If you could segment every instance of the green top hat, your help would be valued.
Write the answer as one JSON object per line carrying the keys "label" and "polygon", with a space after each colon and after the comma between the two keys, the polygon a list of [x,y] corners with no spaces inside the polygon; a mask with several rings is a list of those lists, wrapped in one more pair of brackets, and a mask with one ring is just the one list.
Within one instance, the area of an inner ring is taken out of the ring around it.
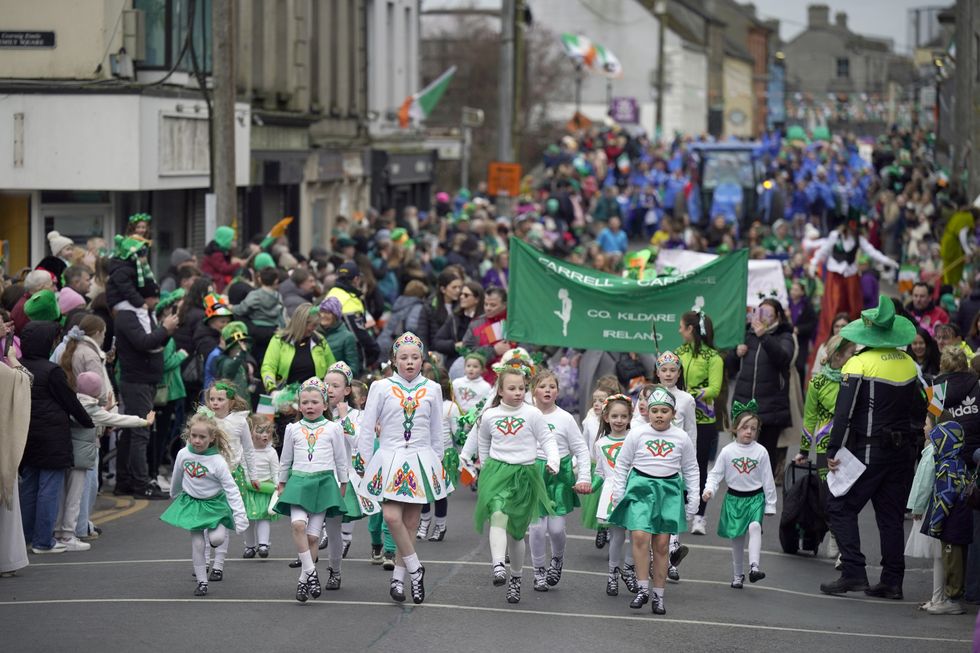
{"label": "green top hat", "polygon": [[23,309],[26,316],[33,321],[38,321],[61,322],[62,316],[55,293],[50,290],[46,289],[33,293],[25,303]]}
{"label": "green top hat", "polygon": [[223,252],[227,252],[230,250],[235,238],[235,230],[228,226],[221,226],[216,229],[213,240]]}
{"label": "green top hat", "polygon": [[270,254],[265,252],[260,252],[254,259],[253,264],[253,268],[257,271],[267,268],[272,268],[276,267],[274,260]]}
{"label": "green top hat", "polygon": [[857,344],[873,348],[896,348],[906,346],[912,342],[916,334],[916,327],[911,321],[902,316],[896,315],[894,304],[888,297],[880,294],[879,305],[875,308],[862,311],[861,318],[850,323],[843,328],[840,333],[841,337]]}

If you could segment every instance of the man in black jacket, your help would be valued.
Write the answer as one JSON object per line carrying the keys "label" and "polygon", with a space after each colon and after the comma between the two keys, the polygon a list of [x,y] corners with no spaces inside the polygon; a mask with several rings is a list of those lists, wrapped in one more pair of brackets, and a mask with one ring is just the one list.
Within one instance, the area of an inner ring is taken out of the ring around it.
{"label": "man in black jacket", "polygon": [[[149,281],[140,291],[145,298],[145,307],[135,310],[118,310],[115,316],[115,326],[117,357],[120,366],[121,392],[125,413],[132,415],[145,415],[152,409],[156,388],[163,378],[163,347],[177,328],[178,318],[173,314],[169,315],[158,325],[154,319],[154,310],[159,298],[159,290],[155,283]],[[157,470],[148,470],[147,449],[150,438],[150,428],[124,430],[119,439],[117,454],[117,472],[116,495],[129,495],[149,499],[164,499],[168,496],[150,483]]]}

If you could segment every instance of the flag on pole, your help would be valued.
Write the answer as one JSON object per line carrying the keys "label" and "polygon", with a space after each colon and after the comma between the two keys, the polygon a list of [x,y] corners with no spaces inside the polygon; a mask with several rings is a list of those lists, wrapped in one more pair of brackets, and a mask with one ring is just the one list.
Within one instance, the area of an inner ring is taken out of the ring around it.
{"label": "flag on pole", "polygon": [[623,73],[622,65],[620,61],[612,51],[599,44],[594,44],[594,50],[596,54],[594,66],[596,72],[607,77],[616,78],[622,77]]}
{"label": "flag on pole", "polygon": [[939,385],[932,385],[926,388],[926,395],[928,402],[927,410],[933,415],[938,418],[942,413],[944,409],[946,390],[946,382]]}
{"label": "flag on pole", "polygon": [[566,54],[575,61],[576,64],[588,68],[592,68],[597,54],[596,49],[590,39],[580,34],[562,33],[560,37],[561,42]]}
{"label": "flag on pole", "polygon": [[445,92],[457,69],[454,65],[419,92],[407,97],[398,111],[398,118],[400,127],[405,128],[413,121],[420,122],[429,116]]}

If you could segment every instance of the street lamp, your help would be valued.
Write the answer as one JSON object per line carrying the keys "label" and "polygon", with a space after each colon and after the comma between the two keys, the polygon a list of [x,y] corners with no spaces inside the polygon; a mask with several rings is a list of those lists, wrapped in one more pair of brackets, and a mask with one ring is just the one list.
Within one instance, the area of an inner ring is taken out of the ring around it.
{"label": "street lamp", "polygon": [[657,76],[656,80],[657,86],[656,113],[655,132],[657,141],[661,138],[663,133],[663,106],[664,84],[664,74],[665,24],[667,13],[667,0],[658,0],[654,5],[654,14],[658,20],[658,49]]}

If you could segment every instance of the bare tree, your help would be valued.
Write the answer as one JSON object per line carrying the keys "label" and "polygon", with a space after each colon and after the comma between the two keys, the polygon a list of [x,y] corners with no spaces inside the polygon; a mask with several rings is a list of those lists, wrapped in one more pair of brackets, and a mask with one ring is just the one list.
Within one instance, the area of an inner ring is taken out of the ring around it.
{"label": "bare tree", "polygon": [[[443,98],[427,121],[429,127],[454,127],[459,125],[461,110],[465,106],[483,109],[485,117],[484,127],[474,130],[469,178],[475,181],[485,179],[488,164],[495,158],[498,117],[498,70],[500,38],[498,21],[484,16],[455,16],[448,20],[446,27],[425,36],[422,42],[422,80],[423,86],[454,64],[458,67],[456,75]],[[549,120],[549,103],[565,85],[573,83],[569,66],[564,62],[557,36],[547,30],[538,26],[524,29],[526,39],[521,100],[515,123],[515,142],[518,146],[518,160],[527,172],[539,163],[543,147],[560,133],[561,125]],[[458,182],[458,167],[453,167],[440,181],[443,188],[451,187]]]}

